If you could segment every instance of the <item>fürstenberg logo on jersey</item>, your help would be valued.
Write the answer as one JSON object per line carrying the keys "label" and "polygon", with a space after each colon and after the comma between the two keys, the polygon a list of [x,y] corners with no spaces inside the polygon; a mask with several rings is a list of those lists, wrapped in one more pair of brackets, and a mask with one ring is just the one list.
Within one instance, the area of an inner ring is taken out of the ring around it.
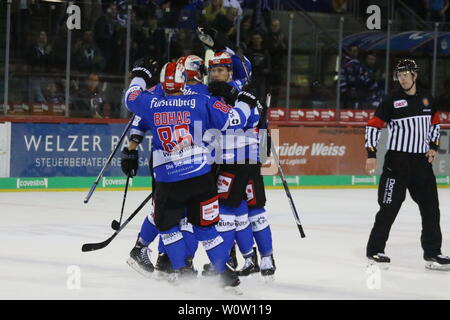
{"label": "f\u00fcrstenberg logo on jersey", "polygon": [[160,98],[152,98],[150,105],[151,108],[155,108],[169,106],[181,107],[190,106],[191,108],[195,108],[196,106],[196,100],[194,99],[185,100],[181,99],[161,100],[158,99]]}
{"label": "f\u00fcrstenberg logo on jersey", "polygon": [[43,188],[48,188],[48,179],[46,178],[28,179],[18,178],[16,182],[17,188],[17,189],[32,188],[40,188],[45,187]]}
{"label": "f\u00fcrstenberg logo on jersey", "polygon": [[[108,187],[118,187],[125,186],[126,182],[126,179],[124,178],[113,178],[103,177],[102,180],[102,186],[103,188]],[[132,186],[132,183],[133,179],[130,179],[129,182],[129,186]]]}
{"label": "f\u00fcrstenberg logo on jersey", "polygon": [[395,179],[387,179],[385,187],[385,189],[383,203],[388,204],[390,204],[392,201],[392,197],[393,191],[395,184]]}

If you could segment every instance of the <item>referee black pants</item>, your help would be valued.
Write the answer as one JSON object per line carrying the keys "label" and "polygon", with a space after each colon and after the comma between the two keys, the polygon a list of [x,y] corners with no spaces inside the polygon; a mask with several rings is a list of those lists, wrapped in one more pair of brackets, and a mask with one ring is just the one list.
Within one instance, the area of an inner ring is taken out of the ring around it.
{"label": "referee black pants", "polygon": [[422,220],[421,244],[424,251],[424,256],[433,256],[441,253],[442,237],[440,227],[440,214],[436,180],[431,166],[424,154],[412,154],[392,151],[388,151],[385,157],[385,160],[378,190],[378,202],[381,208],[376,215],[375,222],[371,232],[367,246],[367,257],[379,253],[384,253],[386,243],[392,225],[406,196],[406,190],[408,190],[413,200],[418,204]]}

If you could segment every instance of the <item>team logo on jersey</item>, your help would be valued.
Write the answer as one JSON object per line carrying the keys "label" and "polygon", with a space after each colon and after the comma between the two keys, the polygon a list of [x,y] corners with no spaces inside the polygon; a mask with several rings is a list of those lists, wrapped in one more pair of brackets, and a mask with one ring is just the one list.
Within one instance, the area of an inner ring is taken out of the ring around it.
{"label": "team logo on jersey", "polygon": [[140,90],[136,90],[136,91],[131,92],[128,97],[128,101],[133,101],[137,98],[141,91]]}
{"label": "team logo on jersey", "polygon": [[218,196],[216,196],[211,199],[200,203],[201,216],[200,223],[201,226],[209,225],[211,224],[219,221],[219,207]]}
{"label": "team logo on jersey", "polygon": [[217,183],[217,193],[218,191],[220,197],[226,199],[231,188],[235,175],[228,173],[223,172],[218,176]]}
{"label": "team logo on jersey", "polygon": [[235,110],[232,109],[228,111],[230,123],[233,126],[239,125],[241,122],[239,115],[239,113]]}
{"label": "team logo on jersey", "polygon": [[408,102],[406,100],[402,99],[403,100],[398,100],[394,101],[394,108],[402,108],[408,106]]}
{"label": "team logo on jersey", "polygon": [[428,98],[425,97],[425,99],[424,97],[422,101],[424,106],[427,107],[429,105],[429,101]]}

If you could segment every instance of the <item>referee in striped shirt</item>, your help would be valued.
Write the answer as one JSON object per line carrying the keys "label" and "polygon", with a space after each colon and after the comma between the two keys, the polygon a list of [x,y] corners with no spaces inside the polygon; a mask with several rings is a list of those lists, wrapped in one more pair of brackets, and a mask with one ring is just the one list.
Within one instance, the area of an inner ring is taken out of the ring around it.
{"label": "referee in striped shirt", "polygon": [[450,270],[450,258],[442,255],[441,250],[442,238],[440,226],[440,214],[436,180],[432,168],[432,163],[436,156],[439,144],[439,117],[431,97],[416,88],[416,81],[418,74],[418,67],[414,60],[406,59],[399,61],[394,71],[394,80],[400,83],[400,89],[385,97],[375,113],[374,117],[368,121],[365,137],[365,144],[368,154],[366,165],[367,173],[373,175],[377,166],[376,151],[382,127],[387,124],[389,135],[386,154],[378,190],[378,202],[380,206],[368,242],[366,252],[370,264],[377,264],[385,268],[390,264],[390,259],[385,253],[385,247],[391,227],[399,211],[408,190],[412,198],[419,206],[422,222],[421,244],[424,251],[425,267],[431,269]]}

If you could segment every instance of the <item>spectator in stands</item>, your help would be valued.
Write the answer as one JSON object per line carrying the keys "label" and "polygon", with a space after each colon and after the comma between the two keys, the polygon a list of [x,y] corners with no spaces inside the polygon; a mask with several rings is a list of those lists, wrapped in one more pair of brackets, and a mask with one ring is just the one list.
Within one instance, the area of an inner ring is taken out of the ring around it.
{"label": "spectator in stands", "polygon": [[166,40],[163,29],[159,27],[158,23],[158,19],[154,16],[149,16],[144,24],[142,28],[142,35],[143,35],[141,44],[142,48],[142,54],[144,52],[152,57],[162,57],[166,49]]}
{"label": "spectator in stands", "polygon": [[272,75],[270,74],[271,68],[271,59],[269,53],[267,49],[263,44],[263,37],[260,33],[255,33],[252,37],[251,42],[248,48],[245,52],[245,56],[249,59],[252,65],[252,74],[253,84],[255,91],[256,95],[261,101],[265,101],[265,97],[267,92],[267,78]]}
{"label": "spectator in stands", "polygon": [[[254,31],[252,30],[251,17],[252,16],[244,16],[240,23],[240,40],[239,47],[243,49],[244,51],[247,47],[247,44],[250,43],[252,35],[253,35]],[[237,31],[230,35],[230,40],[234,40],[232,41],[235,42],[234,39],[236,39],[237,34],[236,36]]]}
{"label": "spectator in stands", "polygon": [[425,4],[427,12],[427,20],[430,21],[444,23],[446,20],[446,13],[449,7],[449,0],[425,0]]}
{"label": "spectator in stands", "polygon": [[267,45],[271,60],[271,70],[270,77],[268,77],[269,87],[270,85],[270,91],[272,95],[272,105],[277,107],[280,93],[280,89],[283,84],[285,84],[285,73],[281,71],[286,69],[286,63],[287,47],[286,38],[283,32],[281,31],[280,22],[278,19],[273,19],[271,23],[270,28],[266,36],[265,41]]}
{"label": "spectator in stands", "polygon": [[92,30],[88,30],[84,32],[82,40],[75,46],[74,55],[73,57],[75,69],[80,72],[96,72],[103,71],[105,65],[105,61],[99,49],[94,41],[94,36]]}
{"label": "spectator in stands", "polygon": [[330,104],[333,99],[333,95],[328,88],[327,88],[317,80],[315,80],[311,82],[310,87],[310,93],[309,102],[308,100],[307,106],[313,108],[325,108],[330,107]]}
{"label": "spectator in stands", "polygon": [[103,116],[104,102],[103,93],[100,89],[99,83],[99,76],[95,73],[90,73],[83,81],[73,96],[71,105],[69,110],[72,117],[83,117],[102,118]]}
{"label": "spectator in stands", "polygon": [[203,7],[205,0],[164,0],[160,7],[164,10],[164,19],[166,28],[182,28],[186,29],[195,30],[197,26],[197,20],[201,15],[201,11]]}
{"label": "spectator in stands", "polygon": [[217,14],[216,19],[212,22],[212,27],[220,32],[230,39],[231,41],[235,41],[235,39],[232,39],[231,36],[236,31],[235,28],[236,19],[238,15],[239,11],[237,7],[235,7],[230,6],[225,8],[225,14],[220,14],[222,13]]}
{"label": "spectator in stands", "polygon": [[381,101],[383,94],[383,87],[379,80],[378,70],[376,68],[376,56],[375,52],[371,51],[366,54],[365,61],[363,65],[363,74],[361,80],[364,84],[362,87],[363,94],[362,95],[362,104],[361,108],[366,109],[377,108]]}
{"label": "spectator in stands", "polygon": [[93,29],[95,21],[97,21],[97,20],[101,14],[101,12],[102,0],[84,0],[80,2],[82,6],[81,8],[82,18],[83,28],[89,29]]}
{"label": "spectator in stands", "polygon": [[96,43],[100,49],[103,57],[107,62],[105,71],[114,73],[120,71],[117,69],[119,57],[118,58],[119,50],[118,38],[120,37],[120,26],[116,18],[117,14],[117,8],[114,3],[110,3],[106,5],[105,13],[96,21],[94,30],[95,38]]}
{"label": "spectator in stands", "polygon": [[43,91],[46,86],[45,72],[48,72],[49,67],[51,59],[52,47],[48,42],[47,35],[45,31],[40,31],[36,38],[35,42],[32,46],[29,52],[28,62],[30,67],[31,73],[29,80],[29,102],[36,102],[41,103],[45,102],[45,98],[43,94]]}
{"label": "spectator in stands", "polygon": [[341,92],[343,104],[342,103],[343,108],[350,109],[361,109],[362,105],[361,103],[364,98],[364,89],[366,80],[363,66],[358,58],[359,54],[359,48],[356,46],[352,46],[344,50],[344,56],[339,76],[340,80]]}
{"label": "spectator in stands", "polygon": [[450,112],[450,79],[447,79],[444,84],[444,91],[439,97],[437,100],[437,103],[436,103],[438,111],[443,111]]}
{"label": "spectator in stands", "polygon": [[65,101],[65,97],[63,88],[60,83],[59,83],[55,81],[49,81],[45,90],[44,89],[44,94],[46,102],[52,104],[63,104]]}
{"label": "spectator in stands", "polygon": [[204,17],[205,23],[210,24],[215,20],[218,14],[220,14],[225,15],[226,13],[223,4],[223,0],[211,0],[208,4],[204,9]]}
{"label": "spectator in stands", "polygon": [[13,57],[22,58],[23,51],[22,49],[24,44],[29,44],[27,36],[31,31],[31,21],[32,7],[34,4],[35,0],[27,0],[23,1],[13,1],[11,8],[11,46],[12,50],[11,55]]}
{"label": "spectator in stands", "polygon": [[168,61],[177,61],[180,57],[192,54],[194,54],[195,49],[194,46],[194,38],[197,38],[195,34],[192,33],[185,29],[181,29],[171,37],[169,57]]}
{"label": "spectator in stands", "polygon": [[223,4],[224,8],[231,7],[237,10],[237,16],[241,16],[243,12],[241,6],[240,1],[236,0],[223,0]]}

